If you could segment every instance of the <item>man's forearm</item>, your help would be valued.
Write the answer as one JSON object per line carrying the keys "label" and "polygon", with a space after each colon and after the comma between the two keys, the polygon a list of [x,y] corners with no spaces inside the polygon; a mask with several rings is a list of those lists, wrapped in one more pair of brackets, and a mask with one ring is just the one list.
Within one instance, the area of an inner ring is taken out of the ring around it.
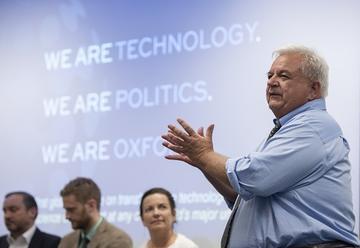
{"label": "man's forearm", "polygon": [[230,183],[226,174],[226,162],[228,157],[218,153],[212,152],[202,159],[201,165],[198,166],[198,167],[209,181],[221,195],[223,195],[227,200],[234,203],[237,196],[237,193],[233,189]]}

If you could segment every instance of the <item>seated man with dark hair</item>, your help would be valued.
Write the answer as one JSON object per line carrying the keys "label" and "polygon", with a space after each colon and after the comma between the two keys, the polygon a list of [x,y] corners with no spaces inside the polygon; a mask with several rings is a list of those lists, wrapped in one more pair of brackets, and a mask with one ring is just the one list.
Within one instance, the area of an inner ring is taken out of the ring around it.
{"label": "seated man with dark hair", "polygon": [[35,222],[38,212],[37,204],[33,196],[25,192],[20,191],[16,192],[11,192],[6,195],[3,205],[4,217],[5,224],[10,233],[9,235],[0,236],[0,248],[16,247],[19,248],[56,248],[60,241],[60,237],[42,232],[36,227]]}

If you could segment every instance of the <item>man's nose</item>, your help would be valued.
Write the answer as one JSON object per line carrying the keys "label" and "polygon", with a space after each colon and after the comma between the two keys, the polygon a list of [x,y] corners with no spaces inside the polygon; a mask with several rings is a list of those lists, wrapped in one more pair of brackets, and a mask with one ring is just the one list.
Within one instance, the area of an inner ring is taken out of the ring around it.
{"label": "man's nose", "polygon": [[11,217],[11,215],[10,211],[4,211],[4,218],[7,219]]}
{"label": "man's nose", "polygon": [[269,87],[278,86],[279,84],[279,83],[276,77],[274,76],[273,76],[269,78],[267,82],[267,84]]}

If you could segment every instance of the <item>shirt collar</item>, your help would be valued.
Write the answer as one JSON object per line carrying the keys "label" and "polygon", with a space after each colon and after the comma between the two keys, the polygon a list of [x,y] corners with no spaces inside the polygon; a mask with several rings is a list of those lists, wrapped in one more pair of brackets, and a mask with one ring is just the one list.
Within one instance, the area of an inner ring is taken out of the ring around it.
{"label": "shirt collar", "polygon": [[18,239],[21,238],[25,239],[26,243],[29,244],[30,244],[32,238],[36,230],[36,227],[34,223],[29,229],[16,239],[14,239],[11,235],[10,233],[7,238],[9,244],[14,242]]}
{"label": "shirt collar", "polygon": [[23,234],[23,237],[26,239],[27,243],[31,243],[30,242],[35,232],[36,228],[35,224]]}
{"label": "shirt collar", "polygon": [[103,221],[103,217],[100,217],[96,224],[90,229],[88,233],[86,233],[83,231],[81,231],[81,237],[85,237],[84,236],[89,240],[91,240],[95,234],[98,228],[102,222]]}
{"label": "shirt collar", "polygon": [[325,100],[324,98],[320,98],[308,102],[304,104],[290,112],[285,115],[279,119],[280,123],[282,126],[287,122],[293,117],[303,112],[314,109],[322,110],[326,110],[326,105]]}

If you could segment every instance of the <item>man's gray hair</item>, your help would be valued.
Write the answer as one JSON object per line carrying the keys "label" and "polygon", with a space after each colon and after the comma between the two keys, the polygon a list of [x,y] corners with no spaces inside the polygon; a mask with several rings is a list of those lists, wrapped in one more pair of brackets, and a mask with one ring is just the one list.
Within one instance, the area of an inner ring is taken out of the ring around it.
{"label": "man's gray hair", "polygon": [[301,64],[300,69],[304,76],[308,77],[312,81],[316,81],[320,83],[321,91],[321,96],[325,98],[328,94],[328,78],[329,68],[327,63],[324,58],[323,58],[313,49],[304,46],[294,45],[283,47],[278,49],[273,52],[273,57],[276,58],[279,56],[287,54],[291,54],[295,53],[303,56],[303,61]]}

